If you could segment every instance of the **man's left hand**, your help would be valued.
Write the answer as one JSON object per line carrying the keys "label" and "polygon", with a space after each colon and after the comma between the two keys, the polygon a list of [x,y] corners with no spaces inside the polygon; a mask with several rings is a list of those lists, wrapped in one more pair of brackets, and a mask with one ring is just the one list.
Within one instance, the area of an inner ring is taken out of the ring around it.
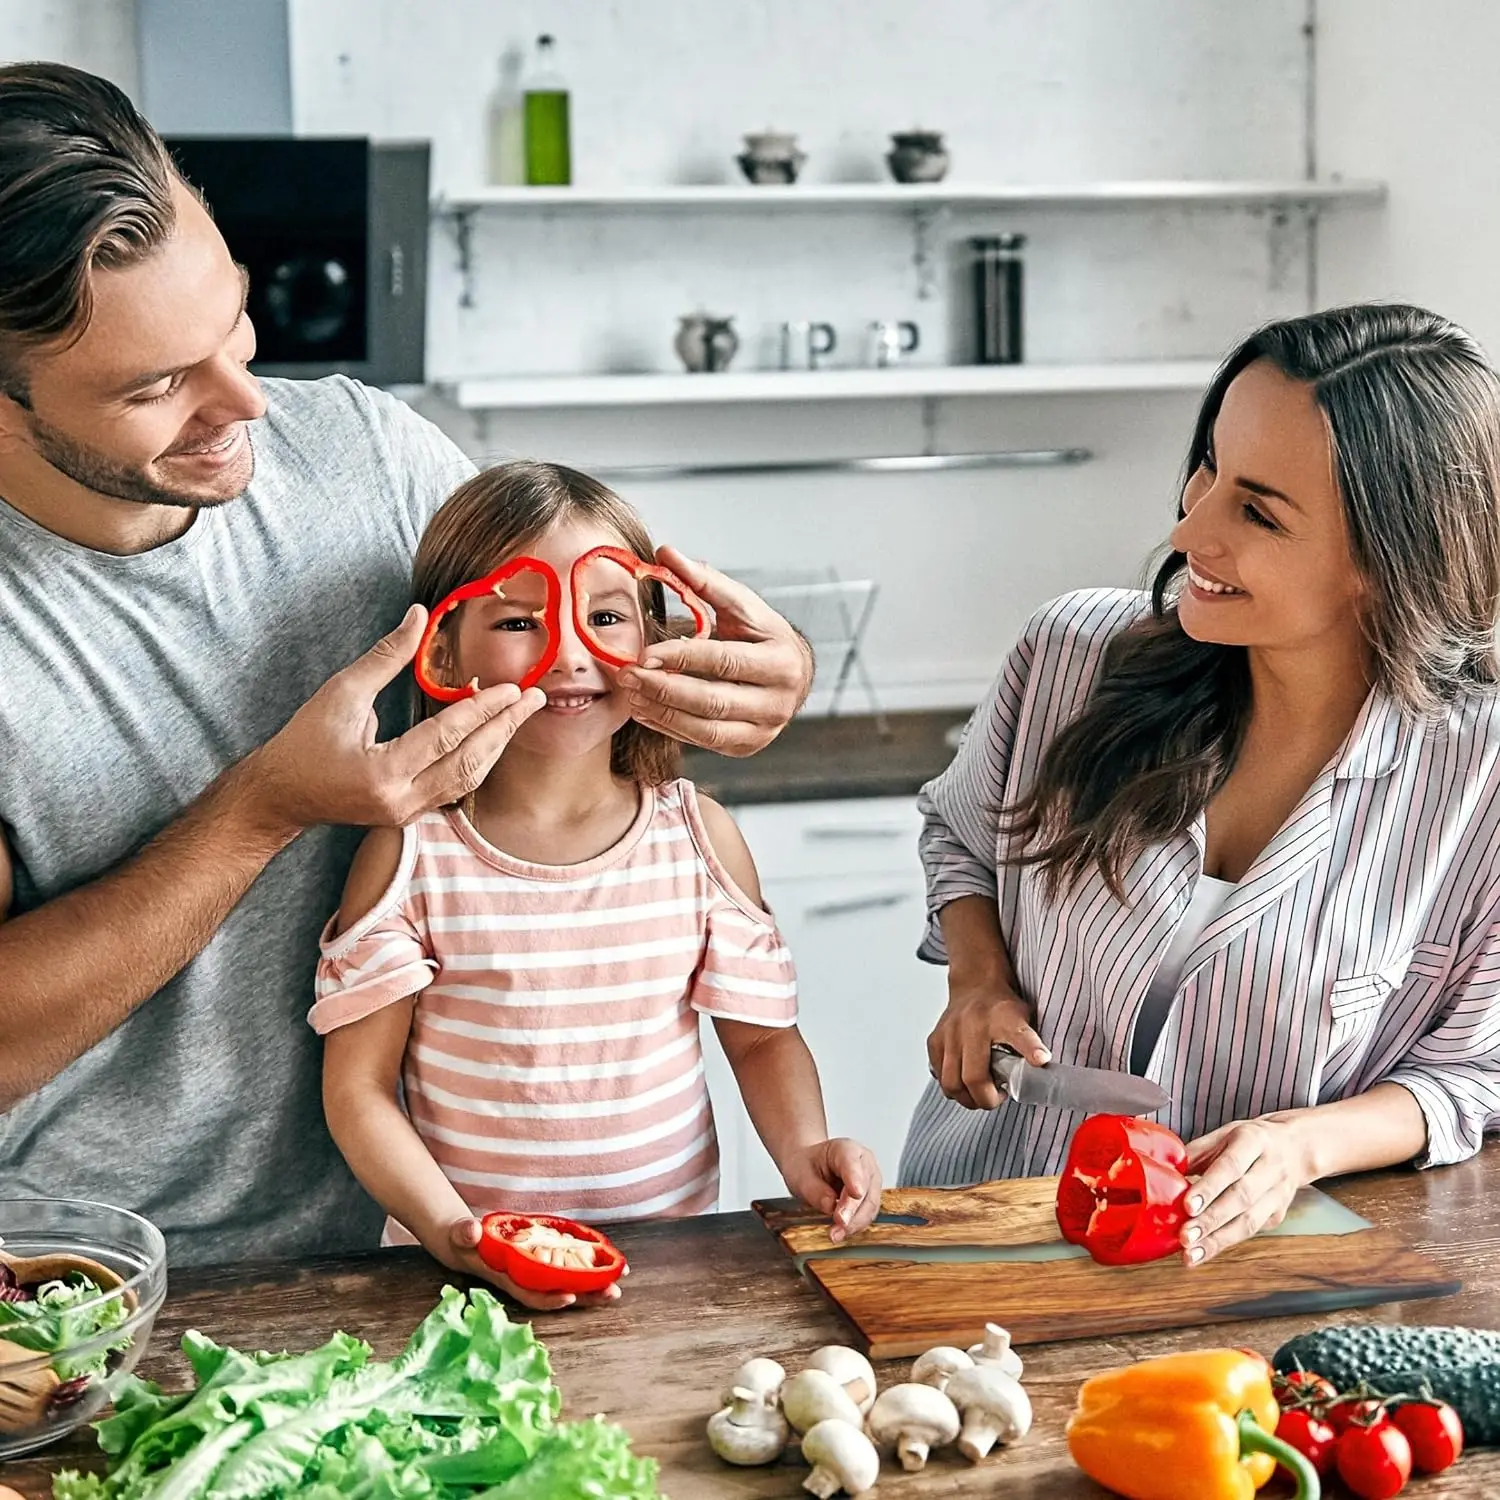
{"label": "man's left hand", "polygon": [[1180,1236],[1188,1266],[1203,1264],[1221,1251],[1283,1221],[1297,1191],[1311,1179],[1297,1111],[1231,1123],[1188,1143],[1188,1175],[1193,1178],[1185,1200],[1190,1217]]}
{"label": "man's left hand", "polygon": [[812,651],[787,621],[749,589],[707,565],[689,559],[672,547],[661,547],[656,556],[714,609],[716,624],[713,638],[663,641],[650,647],[641,666],[624,668],[618,679],[629,693],[632,717],[642,725],[691,744],[737,758],[751,755],[771,742],[805,700],[813,679]]}

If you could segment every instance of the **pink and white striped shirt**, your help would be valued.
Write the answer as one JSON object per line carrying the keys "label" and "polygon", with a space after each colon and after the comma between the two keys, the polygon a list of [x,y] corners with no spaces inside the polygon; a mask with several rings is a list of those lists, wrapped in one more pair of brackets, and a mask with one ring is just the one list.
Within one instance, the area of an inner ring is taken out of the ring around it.
{"label": "pink and white striped shirt", "polygon": [[[1390,1079],[1412,1092],[1426,1117],[1429,1143],[1418,1165],[1448,1164],[1470,1155],[1500,1122],[1500,694],[1462,696],[1434,723],[1413,723],[1379,690],[1372,691],[1344,743],[1192,944],[1146,1071],[1174,1097],[1158,1118],[1188,1138],[1237,1119],[1345,1098]],[[1204,817],[1179,836],[1142,852],[1124,874],[1122,903],[1093,868],[1055,903],[1048,900],[1035,869],[1000,863],[999,814],[1031,785],[1050,740],[1084,707],[1111,637],[1150,609],[1147,594],[1098,588],[1058,598],[1035,614],[973,719],[953,764],[922,792],[929,921],[921,956],[946,961],[936,912],[962,895],[997,899],[1001,926],[1023,993],[1037,1005],[1037,1028],[1058,1061],[1127,1070],[1141,1006],[1202,873]],[[1080,1115],[1014,1106],[975,1112],[948,1101],[933,1083],[915,1111],[899,1171],[902,1183],[945,1184],[1057,1172]]]}
{"label": "pink and white striped shirt", "polygon": [[[581,865],[557,866],[518,861],[488,843],[456,808],[430,812],[405,829],[398,873],[370,913],[336,938],[325,931],[310,1022],[320,1035],[418,993],[402,1074],[406,1113],[436,1161],[474,1212],[504,1209],[561,1214],[592,1222],[711,1211],[717,1199],[718,1154],[699,1041],[699,1013],[779,1028],[795,1023],[797,1008],[793,963],[773,920],[739,889],[711,849],[690,781],[643,790],[635,822],[615,847]],[[398,1225],[387,1224],[387,1240],[410,1241]]]}

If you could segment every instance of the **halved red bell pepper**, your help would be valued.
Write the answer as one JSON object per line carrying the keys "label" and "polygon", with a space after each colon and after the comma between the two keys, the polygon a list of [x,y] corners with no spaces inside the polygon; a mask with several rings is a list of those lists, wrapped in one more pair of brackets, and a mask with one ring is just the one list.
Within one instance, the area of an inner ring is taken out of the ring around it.
{"label": "halved red bell pepper", "polygon": [[593,632],[588,623],[588,592],[582,585],[581,570],[594,560],[605,559],[619,566],[637,583],[647,579],[657,582],[677,595],[690,612],[694,622],[694,639],[708,634],[711,627],[708,607],[681,578],[664,566],[642,558],[622,547],[598,546],[578,557],[572,567],[570,580],[575,631],[593,656],[608,665],[619,668],[634,664],[635,658],[621,656],[611,651]]}
{"label": "halved red bell pepper", "polygon": [[530,1291],[583,1293],[601,1291],[617,1281],[627,1267],[624,1255],[598,1230],[564,1217],[502,1212],[484,1214],[478,1253],[487,1266],[509,1277],[517,1285]]}
{"label": "halved red bell pepper", "polygon": [[1084,1247],[1097,1262],[1108,1265],[1134,1264],[1162,1258],[1180,1249],[1179,1234],[1188,1217],[1185,1207],[1187,1152],[1183,1141],[1167,1127],[1145,1119],[1121,1115],[1100,1115],[1087,1118],[1074,1133],[1058,1189],[1056,1215],[1064,1240]]}
{"label": "halved red bell pepper", "polygon": [[463,602],[491,594],[504,598],[503,584],[521,573],[532,572],[541,577],[546,589],[545,604],[537,614],[547,634],[547,643],[540,658],[521,679],[518,685],[524,690],[538,683],[555,661],[560,645],[561,623],[561,582],[555,570],[543,560],[528,556],[519,556],[511,559],[486,576],[452,590],[430,613],[413,664],[415,678],[422,691],[437,701],[453,703],[474,695],[477,690],[477,680],[457,688],[437,681],[430,674],[429,656],[433,642],[446,616]]}

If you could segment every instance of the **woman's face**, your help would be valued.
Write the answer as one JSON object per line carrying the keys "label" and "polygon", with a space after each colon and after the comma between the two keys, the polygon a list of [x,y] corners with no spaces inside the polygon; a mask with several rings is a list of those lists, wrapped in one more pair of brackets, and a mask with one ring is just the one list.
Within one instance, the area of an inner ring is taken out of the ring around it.
{"label": "woman's face", "polygon": [[[553,567],[563,587],[557,658],[537,686],[547,694],[547,704],[520,728],[513,743],[521,749],[556,757],[576,757],[606,744],[630,716],[626,695],[616,687],[615,670],[594,657],[576,631],[569,589],[574,560],[598,546],[628,547],[613,529],[579,518],[567,518],[550,528],[523,550]],[[450,681],[467,682],[477,677],[481,686],[518,681],[539,661],[548,641],[539,617],[546,600],[545,583],[537,573],[523,572],[504,582],[504,597],[475,599],[461,606],[448,643],[453,655]],[[645,639],[638,589],[627,573],[613,564],[590,563],[579,581],[589,596],[582,608],[587,627],[615,656],[636,658]]]}
{"label": "woman's face", "polygon": [[1187,484],[1183,498],[1184,515],[1171,534],[1171,545],[1187,557],[1187,579],[1179,599],[1179,617],[1185,633],[1200,641],[1270,649],[1345,648],[1358,636],[1362,584],[1351,557],[1329,434],[1310,386],[1287,377],[1263,358],[1246,367],[1229,385],[1213,427],[1206,459]]}

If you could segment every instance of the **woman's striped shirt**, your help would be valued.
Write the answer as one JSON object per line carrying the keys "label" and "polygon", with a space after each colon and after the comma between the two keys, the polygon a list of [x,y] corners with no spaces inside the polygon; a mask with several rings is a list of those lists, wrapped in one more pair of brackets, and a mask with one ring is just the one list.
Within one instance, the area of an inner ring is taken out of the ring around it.
{"label": "woman's striped shirt", "polygon": [[[322,1034],[417,993],[402,1077],[407,1114],[436,1161],[475,1213],[498,1209],[557,1213],[593,1222],[711,1211],[717,1199],[718,1153],[698,1036],[699,1013],[780,1028],[796,1020],[796,984],[791,959],[772,919],[740,890],[711,850],[691,783],[643,789],[635,823],[616,846],[584,864],[558,866],[521,862],[489,844],[456,808],[432,812],[405,829],[398,873],[372,911],[341,936],[324,936],[310,1023]],[[411,1240],[399,1226],[387,1224],[387,1240]]]}
{"label": "woman's striped shirt", "polygon": [[[1426,1118],[1429,1141],[1418,1165],[1448,1164],[1476,1152],[1483,1132],[1500,1124],[1500,700],[1478,693],[1461,698],[1435,723],[1415,723],[1375,690],[1345,741],[1200,936],[1184,966],[1174,1002],[1146,1069],[1175,1099],[1158,1117],[1188,1139],[1233,1120],[1341,1099],[1391,1079],[1414,1094]],[[998,901],[1001,926],[1023,993],[1036,1004],[1039,1031],[1058,1061],[1126,1070],[1141,1004],[1202,871],[1204,819],[1175,839],[1146,849],[1126,871],[1122,903],[1094,870],[1055,903],[1046,900],[1037,871],[1000,864],[999,811],[1031,786],[1048,742],[1083,708],[1110,637],[1150,609],[1147,595],[1094,589],[1054,600],[1033,618],[971,723],[953,765],[922,791],[929,920],[921,956],[946,961],[936,913],[955,898],[976,893]],[[950,1184],[1059,1171],[1078,1114],[1008,1105],[983,1113],[952,1104],[932,1083],[917,1106],[900,1167],[903,1183]]]}

